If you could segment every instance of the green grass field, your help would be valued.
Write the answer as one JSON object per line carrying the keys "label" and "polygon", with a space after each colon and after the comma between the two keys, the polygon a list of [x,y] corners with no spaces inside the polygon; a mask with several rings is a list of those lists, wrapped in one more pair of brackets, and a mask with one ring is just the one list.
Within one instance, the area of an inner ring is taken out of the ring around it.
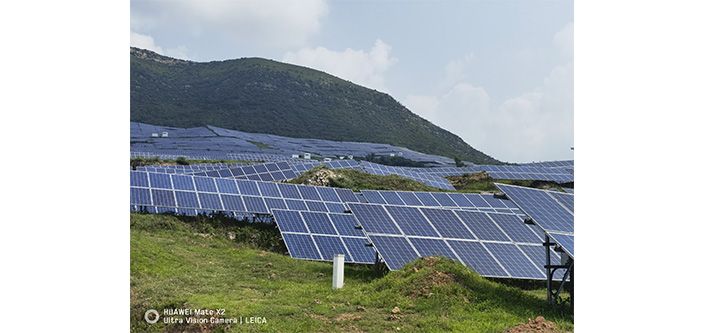
{"label": "green grass field", "polygon": [[[482,278],[461,264],[445,258],[424,258],[406,266],[403,270],[386,273],[365,265],[346,265],[344,288],[332,291],[332,263],[293,259],[283,254],[277,230],[268,225],[239,223],[225,218],[193,218],[158,215],[130,214],[131,238],[130,286],[131,330],[137,332],[225,332],[233,331],[318,332],[454,331],[477,332],[501,332],[528,319],[543,316],[564,331],[573,331],[573,316],[567,304],[546,306],[546,290],[540,286],[522,289]],[[215,315],[164,315],[165,309],[205,309],[214,311]],[[143,317],[149,309],[159,311],[160,319],[152,325]],[[165,316],[174,320],[201,319],[206,323],[164,323]],[[211,317],[225,319],[236,318],[236,323],[210,324]]]}

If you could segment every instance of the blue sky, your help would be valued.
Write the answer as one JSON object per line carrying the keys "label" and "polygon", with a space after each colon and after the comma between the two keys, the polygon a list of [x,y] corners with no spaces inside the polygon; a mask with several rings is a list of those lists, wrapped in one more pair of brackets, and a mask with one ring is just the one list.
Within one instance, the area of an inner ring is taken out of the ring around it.
{"label": "blue sky", "polygon": [[315,68],[388,94],[419,115],[456,134],[473,147],[503,161],[524,162],[573,159],[574,114],[573,1],[308,1],[229,1],[203,0],[153,1],[131,1],[130,16],[131,45],[153,50],[164,55],[201,62],[249,57],[260,57]]}

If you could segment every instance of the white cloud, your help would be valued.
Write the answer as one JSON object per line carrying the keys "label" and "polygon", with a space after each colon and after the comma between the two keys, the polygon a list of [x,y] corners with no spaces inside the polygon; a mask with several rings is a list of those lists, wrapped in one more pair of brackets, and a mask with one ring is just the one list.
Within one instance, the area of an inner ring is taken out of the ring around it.
{"label": "white cloud", "polygon": [[165,54],[161,47],[156,46],[153,37],[136,33],[131,31],[130,40],[130,45],[138,48],[150,50],[160,54]]}
{"label": "white cloud", "polygon": [[220,35],[230,41],[246,42],[266,47],[300,47],[314,34],[319,31],[321,24],[320,20],[329,12],[325,0],[309,0],[287,1],[267,0],[247,1],[199,0],[177,0],[175,1],[156,1],[140,3],[131,13],[131,28],[145,33],[156,27],[161,27],[183,38]]}
{"label": "white cloud", "polygon": [[381,91],[386,91],[384,76],[384,72],[399,60],[390,55],[392,48],[381,40],[377,39],[373,47],[367,52],[360,50],[347,49],[343,51],[335,51],[322,47],[318,47],[314,49],[308,48],[303,48],[296,52],[286,52],[281,61],[285,62],[317,69],[361,85]]}
{"label": "white cloud", "polygon": [[156,44],[153,37],[146,35],[139,34],[131,31],[130,45],[134,47],[150,50],[159,54],[166,56],[185,60],[189,60],[188,53],[189,49],[184,46],[180,46],[176,48],[164,49]]}
{"label": "white cloud", "polygon": [[573,60],[573,53],[574,43],[573,39],[574,33],[574,25],[572,21],[554,35],[553,42],[555,47],[563,59]]}

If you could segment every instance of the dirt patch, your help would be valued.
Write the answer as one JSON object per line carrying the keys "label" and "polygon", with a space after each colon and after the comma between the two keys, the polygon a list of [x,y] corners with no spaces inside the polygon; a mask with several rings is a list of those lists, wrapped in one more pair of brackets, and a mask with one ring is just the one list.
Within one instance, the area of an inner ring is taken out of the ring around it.
{"label": "dirt patch", "polygon": [[[431,271],[433,272],[428,273],[422,277],[421,286],[420,288],[414,288],[410,296],[413,298],[424,297],[428,298],[433,295],[432,291],[434,287],[450,284],[456,282],[456,276],[452,273],[447,274],[438,270]],[[439,258],[434,257],[421,258],[424,267],[435,268]],[[419,271],[415,266],[414,269],[415,273]]]}
{"label": "dirt patch", "polygon": [[335,318],[335,320],[338,322],[353,320],[357,320],[362,319],[362,315],[355,313],[344,313]]}
{"label": "dirt patch", "polygon": [[529,319],[527,323],[519,324],[505,331],[505,333],[515,333],[534,332],[545,333],[556,332],[560,332],[555,323],[547,321],[542,316],[538,316],[535,320]]}
{"label": "dirt patch", "polygon": [[325,316],[312,313],[307,314],[312,318],[315,319],[317,319],[324,322],[324,323],[328,323],[329,322],[329,318]]}
{"label": "dirt patch", "polygon": [[305,185],[318,186],[329,186],[329,178],[340,178],[341,176],[336,174],[331,170],[322,168],[317,171],[306,181]]}

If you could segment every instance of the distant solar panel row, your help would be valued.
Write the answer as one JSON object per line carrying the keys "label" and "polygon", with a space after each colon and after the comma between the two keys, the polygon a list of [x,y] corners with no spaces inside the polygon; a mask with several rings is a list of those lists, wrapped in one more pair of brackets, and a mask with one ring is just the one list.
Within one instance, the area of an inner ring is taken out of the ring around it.
{"label": "distant solar panel row", "polygon": [[341,214],[282,210],[274,209],[273,215],[287,247],[288,251],[293,258],[315,260],[332,261],[335,254],[343,254],[345,263],[366,263],[371,264],[375,262],[376,254],[374,248],[365,246],[368,241],[363,232],[355,228],[357,222],[352,214]]}
{"label": "distant solar panel row", "polygon": [[226,178],[245,179],[261,181],[276,181],[296,178],[295,174],[288,163],[282,162],[278,162],[276,163],[271,163],[257,164],[242,166],[226,168],[215,170],[193,173],[194,176],[201,176]]}
{"label": "distant solar panel row", "polygon": [[521,214],[521,210],[506,200],[501,200],[493,197],[493,195],[487,194],[455,193],[431,192],[388,191],[384,191],[362,190],[361,192],[369,203],[392,205],[398,205],[428,207],[441,207],[455,209],[461,209],[494,212],[501,212]]}
{"label": "distant solar panel row", "polygon": [[[350,203],[349,207],[390,270],[396,270],[419,257],[442,255],[460,261],[483,276],[532,279],[546,279],[543,265],[539,266],[535,262],[543,262],[544,256],[538,257],[542,252],[542,237],[530,226],[524,224],[522,219],[516,215],[484,212],[458,211],[430,208]],[[553,253],[553,259],[559,261],[559,256]]]}
{"label": "distant solar panel row", "polygon": [[176,174],[167,174],[135,171],[131,171],[130,178],[130,205],[141,206],[174,207],[174,208],[259,213],[270,213],[272,209],[281,209],[302,210],[326,212],[345,212],[344,202],[359,202],[359,196],[349,189],[341,189],[235,179],[204,177]]}
{"label": "distant solar panel row", "polygon": [[573,182],[574,180],[573,174],[561,168],[549,168],[526,166],[489,165],[481,165],[480,167],[485,171],[493,178],[498,179],[532,180],[540,180],[553,181],[560,183]]}

